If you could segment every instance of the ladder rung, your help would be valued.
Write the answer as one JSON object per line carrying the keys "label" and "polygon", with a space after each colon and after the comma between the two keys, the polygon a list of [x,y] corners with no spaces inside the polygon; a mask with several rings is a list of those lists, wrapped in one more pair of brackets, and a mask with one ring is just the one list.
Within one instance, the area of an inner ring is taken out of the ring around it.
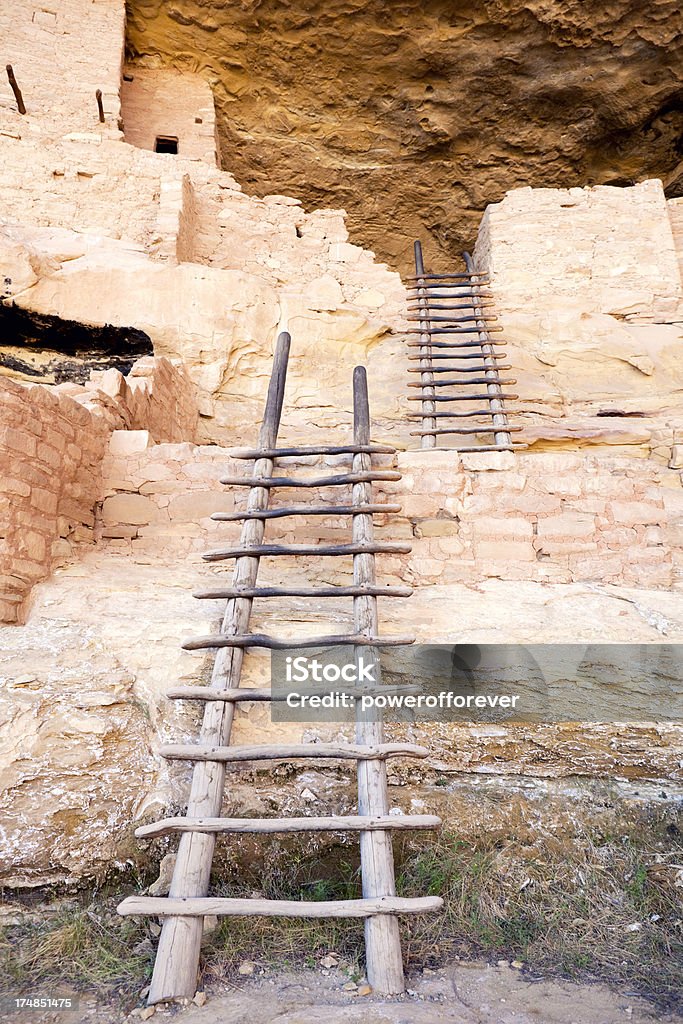
{"label": "ladder rung", "polygon": [[497,316],[490,316],[486,317],[479,315],[453,317],[440,315],[431,315],[431,310],[425,309],[423,315],[409,315],[405,318],[409,321],[449,322],[449,323],[485,321],[498,320]]}
{"label": "ladder rung", "polygon": [[[461,447],[449,449],[461,453],[473,453],[499,451],[514,451],[527,448],[528,446],[524,444],[512,444],[508,445],[498,445],[476,446]],[[503,433],[507,431],[507,427],[502,427],[498,430]],[[436,432],[426,430],[425,434],[431,435]]]}
{"label": "ladder rung", "polygon": [[193,593],[193,597],[200,599],[266,598],[274,597],[333,598],[353,596],[400,597],[410,597],[413,592],[412,588],[391,586],[365,586],[305,588],[307,587],[229,587],[200,590]]}
{"label": "ladder rung", "polygon": [[317,831],[361,831],[427,829],[438,828],[441,824],[441,818],[431,815],[386,815],[382,816],[347,816],[280,818],[193,818],[177,817],[165,819],[139,827],[134,831],[137,838],[155,838],[174,833],[197,832],[220,834],[262,834]]}
{"label": "ladder rung", "polygon": [[[427,431],[411,431],[409,436],[424,436],[427,434],[477,434],[484,433],[515,432],[521,431],[523,428],[519,426],[504,425],[504,426],[489,424],[484,426],[435,429]],[[430,418],[430,414],[426,414],[422,419],[426,419]]]}
{"label": "ladder rung", "polygon": [[402,637],[390,638],[368,637],[363,634],[329,635],[311,638],[289,639],[281,639],[262,634],[255,633],[239,635],[214,634],[187,641],[182,644],[182,649],[190,651],[204,649],[233,647],[238,648],[264,648],[274,650],[282,650],[340,646],[363,646],[384,647],[408,645],[414,643],[415,638]]}
{"label": "ladder rung", "polygon": [[[454,278],[451,280],[435,281],[429,281],[425,284],[413,283],[407,285],[406,290],[410,293],[425,294],[429,295],[437,292],[454,293],[459,297],[464,293],[470,293],[476,290],[484,288],[487,289],[487,294],[492,296],[491,283],[487,280],[459,280]],[[411,299],[416,296],[408,294]]]}
{"label": "ladder rung", "polygon": [[475,326],[470,328],[463,327],[457,328],[440,327],[436,328],[410,328],[401,333],[412,335],[417,334],[441,335],[444,334],[469,334],[484,333],[489,334],[495,332],[500,332],[504,331],[504,327],[480,327]]}
{"label": "ladder rung", "polygon": [[330,918],[364,918],[382,914],[404,914],[433,912],[442,909],[443,901],[440,897],[405,898],[388,896],[349,900],[327,901],[302,901],[205,897],[181,898],[132,896],[125,899],[116,909],[121,916],[188,916],[193,917],[214,916],[256,916]]}
{"label": "ladder rung", "polygon": [[[456,354],[452,353],[437,353],[431,352],[427,355],[407,355],[408,361],[419,361],[428,358],[431,360],[441,360],[450,359],[467,360],[480,359],[484,358],[484,353],[482,352]],[[507,354],[495,352],[486,357],[489,358],[499,360],[507,358]],[[432,346],[420,346],[424,348]],[[455,366],[454,369],[459,369]]]}
{"label": "ladder rung", "polygon": [[432,298],[461,300],[471,297],[477,300],[481,298],[494,299],[494,294],[487,285],[475,286],[468,284],[459,285],[454,283],[450,285],[431,285],[424,288],[412,286],[408,288],[408,301],[415,301],[422,299],[428,301]]}
{"label": "ladder rung", "polygon": [[385,481],[401,480],[401,474],[397,472],[376,470],[362,473],[351,473],[328,477],[305,479],[296,479],[284,477],[251,478],[237,477],[225,477],[220,480],[222,484],[269,488],[280,487],[296,487],[313,488],[325,486],[340,486],[348,484],[371,482],[376,480]]}
{"label": "ladder rung", "polygon": [[492,301],[479,302],[476,298],[474,302],[451,305],[449,304],[436,304],[429,301],[429,297],[426,296],[419,300],[412,298],[409,301],[407,307],[409,311],[417,310],[422,311],[437,309],[446,310],[460,310],[476,308],[485,308],[494,307],[496,303]]}
{"label": "ladder rung", "polygon": [[359,554],[391,553],[396,554],[405,554],[411,551],[410,545],[381,542],[371,542],[362,544],[345,544],[325,546],[311,545],[268,545],[264,544],[228,549],[219,549],[205,553],[201,557],[206,561],[214,561],[232,558],[249,557],[303,555],[336,556]]}
{"label": "ladder rung", "polygon": [[516,400],[520,396],[516,394],[496,394],[480,393],[471,395],[441,396],[435,395],[427,398],[420,396],[408,396],[406,400],[424,402],[424,401],[439,402],[465,401],[490,399],[499,400]]}
{"label": "ladder rung", "polygon": [[426,272],[421,274],[409,275],[404,279],[411,281],[417,281],[427,279],[443,280],[446,279],[458,279],[462,278],[467,279],[474,278],[489,277],[488,272],[476,272],[467,271],[463,272],[457,272],[441,274],[431,273]]}
{"label": "ladder rung", "polygon": [[237,459],[247,459],[270,458],[317,455],[364,454],[396,454],[396,449],[390,446],[377,444],[361,445],[348,444],[340,446],[303,446],[277,447],[261,449],[237,449],[229,453],[231,457]]}
{"label": "ladder rung", "polygon": [[493,411],[489,408],[462,412],[434,411],[426,414],[420,413],[409,413],[407,418],[415,420],[421,420],[426,417],[431,418],[463,418],[479,416],[491,416],[495,415],[495,411]]}
{"label": "ladder rung", "polygon": [[425,758],[429,755],[428,749],[417,745],[394,743],[381,744],[373,747],[354,744],[316,743],[293,745],[235,746],[216,746],[196,744],[175,744],[162,745],[159,749],[160,756],[172,760],[211,761],[218,762],[247,762],[263,760],[289,760],[315,758],[327,758],[347,760],[383,760],[390,757],[404,756],[408,757]]}
{"label": "ladder rung", "polygon": [[273,597],[333,598],[353,596],[408,597],[413,593],[412,588],[391,586],[367,586],[305,588],[287,587],[228,587],[202,590],[194,592],[193,596],[198,599],[266,598]]}
{"label": "ladder rung", "polygon": [[[288,695],[273,694],[271,688],[254,689],[250,688],[233,688],[221,690],[210,686],[190,686],[174,688],[165,692],[168,699],[182,699],[206,701],[223,701],[229,703],[264,701],[276,703],[286,702]],[[372,686],[358,686],[353,684],[353,696],[358,696],[382,694],[418,694],[422,691],[419,686],[412,684],[393,686],[378,685]],[[305,696],[326,696],[333,692],[329,686],[319,688],[306,686]]]}
{"label": "ladder rung", "polygon": [[258,702],[278,702],[285,701],[286,697],[275,697],[270,688],[231,688],[222,690],[208,686],[188,686],[174,688],[165,692],[166,699],[182,699],[208,701],[222,701],[227,703]]}
{"label": "ladder rung", "polygon": [[211,515],[211,519],[217,521],[235,521],[259,519],[264,520],[300,515],[345,515],[368,514],[391,512],[401,512],[401,506],[397,504],[363,504],[355,506],[351,505],[339,506],[291,506],[261,510],[246,510],[242,512],[228,513],[219,512]]}
{"label": "ladder rung", "polygon": [[499,386],[517,384],[517,379],[506,379],[504,380],[496,379],[485,378],[475,378],[466,381],[454,380],[445,380],[433,381],[427,385],[420,382],[409,382],[407,386],[416,388],[431,387],[466,386],[477,384],[494,384]]}
{"label": "ladder rung", "polygon": [[441,367],[441,366],[425,368],[420,367],[414,368],[408,368],[407,372],[412,373],[423,373],[427,372],[438,373],[447,373],[451,372],[460,373],[467,373],[484,372],[490,369],[501,370],[506,370],[512,368],[510,364],[497,365],[493,367],[482,365],[461,367],[457,366],[453,366]]}
{"label": "ladder rung", "polygon": [[[481,339],[465,342],[450,342],[430,341],[426,343],[411,341],[406,342],[407,347],[422,348],[438,348],[457,349],[477,347],[481,349],[482,343]],[[484,344],[499,347],[505,346],[508,343],[500,339],[493,339],[482,342]]]}

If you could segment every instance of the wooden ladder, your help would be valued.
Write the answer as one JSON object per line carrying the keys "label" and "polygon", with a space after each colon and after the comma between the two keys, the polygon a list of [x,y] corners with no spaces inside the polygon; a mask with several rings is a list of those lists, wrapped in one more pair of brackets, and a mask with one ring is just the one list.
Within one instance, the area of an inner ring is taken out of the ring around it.
{"label": "wooden ladder", "polygon": [[[523,429],[509,424],[505,407],[505,399],[517,399],[518,395],[503,392],[503,386],[516,384],[516,379],[501,379],[499,371],[511,369],[510,365],[499,362],[506,357],[499,350],[506,342],[490,337],[503,329],[493,323],[497,318],[488,312],[491,303],[487,275],[477,272],[470,253],[463,253],[467,271],[448,274],[434,274],[425,272],[421,242],[415,241],[415,275],[409,278],[408,320],[420,325],[407,331],[409,335],[419,335],[419,340],[407,342],[409,347],[419,349],[418,353],[407,358],[420,364],[408,371],[420,375],[419,380],[407,386],[421,390],[419,396],[411,396],[408,400],[421,402],[421,413],[410,416],[421,420],[420,428],[410,434],[421,437],[421,448],[436,448],[438,436],[453,435],[465,438],[465,443],[454,446],[461,452],[508,450],[527,447],[511,441],[511,433]],[[493,443],[467,445],[466,439],[489,434],[493,434]],[[456,411],[437,409],[437,403],[460,403]],[[445,420],[455,421],[454,425],[439,426]],[[448,360],[448,365],[435,365],[435,361]]]}
{"label": "wooden ladder", "polygon": [[[241,915],[312,917],[357,917],[365,919],[366,969],[370,985],[379,993],[394,994],[405,991],[397,915],[438,910],[444,901],[437,897],[410,899],[396,897],[391,831],[440,826],[439,817],[389,814],[386,760],[396,756],[426,757],[427,749],[406,743],[386,743],[381,716],[357,712],[355,743],[312,743],[263,746],[230,746],[230,737],[236,703],[273,700],[270,689],[240,689],[243,658],[250,648],[287,649],[354,645],[356,660],[373,661],[379,686],[379,647],[413,643],[412,638],[378,636],[377,597],[409,597],[410,588],[377,585],[374,556],[380,552],[407,553],[411,547],[374,540],[373,513],[399,511],[401,506],[372,502],[373,481],[400,479],[400,473],[373,468],[372,455],[394,453],[394,448],[371,443],[366,369],[357,366],[353,373],[354,443],[336,446],[277,447],[290,343],[289,334],[281,333],[278,339],[258,449],[238,452],[235,457],[256,460],[251,478],[224,477],[221,482],[250,488],[245,512],[213,514],[217,521],[243,521],[239,546],[207,552],[205,560],[235,559],[232,586],[201,590],[195,597],[228,600],[220,633],[184,643],[186,650],[217,649],[210,685],[177,687],[167,693],[170,698],[202,701],[206,705],[198,744],[161,746],[163,757],[195,762],[186,817],[169,818],[137,828],[136,836],[150,838],[180,832],[178,852],[168,897],[130,896],[118,906],[120,915],[157,915],[164,919],[147,1003],[193,996],[196,988],[204,915]],[[208,897],[215,840],[218,834],[323,831],[333,830],[359,832],[363,898],[332,901],[296,901]],[[296,760],[306,758],[350,759],[357,761],[358,815],[319,818],[243,819],[221,818],[227,764],[265,760]],[[301,640],[283,639],[248,631],[254,599],[292,596],[317,598],[353,597],[354,633]],[[320,555],[353,556],[353,586],[301,587],[257,586],[260,557],[273,556]],[[308,515],[335,515],[352,517],[352,543],[333,545],[279,545],[262,543],[267,519]],[[352,455],[351,472],[306,479],[273,476],[274,461],[282,456]],[[270,494],[279,487],[352,487],[350,504],[293,505],[269,508]]]}

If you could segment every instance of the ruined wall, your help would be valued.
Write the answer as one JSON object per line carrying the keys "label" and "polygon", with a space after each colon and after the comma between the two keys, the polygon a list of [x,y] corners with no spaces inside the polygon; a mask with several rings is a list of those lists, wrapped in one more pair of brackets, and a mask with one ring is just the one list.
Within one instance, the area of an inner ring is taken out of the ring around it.
{"label": "ruined wall", "polygon": [[[11,299],[20,308],[87,324],[135,327],[151,338],[155,353],[182,361],[200,394],[203,438],[220,441],[229,429],[236,440],[261,412],[264,383],[270,371],[273,347],[280,326],[287,326],[295,337],[290,378],[289,402],[300,409],[298,428],[305,433],[312,401],[321,406],[323,421],[338,422],[338,408],[348,408],[351,395],[348,365],[375,360],[384,366],[378,378],[386,385],[376,404],[378,415],[396,420],[405,375],[398,340],[389,336],[391,320],[401,316],[405,292],[397,275],[374,263],[371,255],[346,241],[342,214],[330,211],[307,215],[283,196],[251,201],[215,171],[218,180],[205,184],[219,196],[209,222],[195,204],[207,200],[180,177],[163,187],[155,222],[161,229],[154,234],[155,259],[124,240],[103,239],[46,228],[24,228],[15,223],[0,234],[0,262],[7,277],[20,282]],[[177,256],[207,244],[216,252],[220,243],[221,256],[204,264],[175,261]],[[380,340],[387,338],[389,352],[380,350]],[[215,227],[221,211],[225,216],[223,226]],[[133,151],[154,161],[157,155]]]}
{"label": "ruined wall", "polygon": [[[683,491],[680,471],[621,457],[541,453],[462,455],[452,452],[401,452],[392,464],[404,475],[398,483],[377,482],[378,500],[399,501],[403,512],[376,518],[380,537],[412,544],[412,554],[382,557],[382,569],[388,583],[407,582],[419,588],[489,579],[561,583],[586,582],[668,589],[681,580],[683,565]],[[233,511],[241,492],[218,485],[219,476],[244,473],[244,467],[224,449],[158,446],[131,454],[110,452],[104,465],[102,521],[104,537],[125,538],[131,555],[177,550],[187,553],[205,550],[214,543],[238,541],[240,523],[213,523],[209,518],[212,511]],[[268,523],[268,538],[274,542],[303,543],[340,542],[347,521],[330,515],[301,521],[275,520]],[[301,558],[301,567],[323,582],[333,570],[338,583],[351,583],[351,563],[339,565]],[[326,463],[309,459],[295,470],[298,475],[318,475]],[[337,470],[349,460],[338,459]]]}
{"label": "ruined wall", "polygon": [[165,69],[146,68],[128,65],[124,70],[121,88],[122,115],[125,141],[139,148],[154,151],[158,138],[174,138],[177,142],[176,152],[184,158],[201,160],[208,165],[216,164],[218,160],[214,105],[211,87],[198,76]]}
{"label": "ruined wall", "polygon": [[21,621],[30,589],[40,579],[45,577],[56,562],[72,554],[72,546],[92,540],[94,498],[99,484],[102,458],[108,434],[106,425],[68,397],[55,394],[40,385],[30,388],[7,380],[2,384],[0,451],[3,468],[2,546],[0,550],[2,579],[1,620],[7,622]]}
{"label": "ruined wall", "polygon": [[[0,9],[0,34],[3,39],[3,64],[11,62],[28,112],[23,116],[18,114],[14,97],[5,74],[0,77],[0,138],[30,138],[44,142],[51,138],[84,136],[94,141],[102,137],[119,138],[119,92],[125,25],[125,0],[96,0],[86,5],[80,0],[49,0],[45,4],[27,0],[13,0]],[[98,88],[102,91],[105,123],[100,125],[95,93]]]}
{"label": "ruined wall", "polygon": [[2,466],[3,496],[1,505],[2,539],[0,550],[0,622],[16,622],[24,619],[31,590],[38,580],[45,578],[53,568],[79,555],[82,545],[94,543],[95,505],[100,493],[102,461],[112,428],[147,429],[152,438],[161,441],[195,437],[197,413],[187,375],[167,360],[149,358],[136,363],[127,381],[115,368],[93,376],[93,387],[25,385],[5,378],[0,384],[0,462]]}
{"label": "ruined wall", "polygon": [[665,199],[661,181],[648,181],[630,188],[613,188],[516,190],[486,210],[474,255],[479,266],[489,272],[496,309],[508,344],[506,352],[514,371],[525,440],[537,448],[597,445],[640,446],[657,460],[666,463],[683,427],[680,395],[683,388],[683,371],[679,354],[683,336],[683,298],[679,265],[682,248],[672,229],[672,208]]}
{"label": "ruined wall", "polygon": [[489,271],[497,305],[503,311],[524,311],[535,314],[551,302],[579,315],[591,312],[627,318],[629,322],[665,322],[680,313],[683,294],[669,211],[661,181],[653,180],[628,188],[603,187],[562,189],[518,189],[508,193],[502,202],[489,205],[482,219],[476,245],[477,265]]}

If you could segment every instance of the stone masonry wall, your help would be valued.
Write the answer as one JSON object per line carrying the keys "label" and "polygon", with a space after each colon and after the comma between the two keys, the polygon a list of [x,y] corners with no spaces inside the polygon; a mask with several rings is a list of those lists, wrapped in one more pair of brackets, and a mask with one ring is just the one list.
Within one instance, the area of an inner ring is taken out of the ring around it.
{"label": "stone masonry wall", "polygon": [[[161,238],[158,223],[162,174],[173,157],[155,156],[119,144],[103,145],[98,137],[91,140],[79,139],[55,142],[51,147],[28,146],[25,140],[3,139],[3,159],[0,163],[0,190],[2,217],[10,224],[65,228],[79,233],[122,239],[139,247],[153,250]],[[24,186],[27,181],[32,182],[30,191]]]}
{"label": "stone masonry wall", "polygon": [[[197,432],[198,416],[195,389],[184,366],[163,357],[143,357],[134,363],[127,377],[114,369],[91,373],[92,389],[85,388],[76,398],[85,404],[112,408],[103,396],[108,396],[115,402],[114,419],[110,419],[110,429],[147,430],[154,442],[194,441]],[[74,385],[67,385],[70,393],[74,394]]]}
{"label": "stone masonry wall", "polygon": [[656,458],[667,459],[663,448],[680,440],[682,375],[680,349],[683,338],[683,295],[674,230],[678,236],[676,208],[666,201],[661,181],[651,180],[626,188],[516,189],[485,210],[474,255],[479,266],[489,272],[493,297],[518,398],[510,404],[513,420],[526,428],[522,440],[539,447],[639,444]]}
{"label": "stone masonry wall", "polygon": [[668,200],[667,204],[671,225],[671,227],[682,279],[683,281],[683,198],[679,197]]}
{"label": "stone masonry wall", "polygon": [[608,186],[564,189],[523,188],[508,192],[502,202],[488,206],[482,219],[475,252],[478,265],[490,272],[498,308],[541,308],[549,300],[574,303],[585,311],[614,314],[640,321],[665,320],[675,314],[682,297],[677,255],[667,205],[661,181],[649,180],[626,189]]}
{"label": "stone masonry wall", "polygon": [[[0,36],[3,40],[3,64],[11,62],[28,112],[23,116],[18,114],[15,101],[4,71],[0,79],[0,136],[57,137],[77,133],[105,135],[116,138],[120,137],[118,121],[120,112],[119,91],[125,29],[125,0],[94,0],[86,5],[80,0],[49,0],[45,4],[27,0],[13,0],[0,6]],[[95,95],[98,88],[102,91],[106,123],[100,125]]]}
{"label": "stone masonry wall", "polygon": [[396,496],[404,506],[402,516],[411,527],[413,549],[407,565],[407,578],[419,585],[476,581],[489,578],[559,583],[587,581],[666,589],[680,581],[683,570],[683,495],[680,472],[648,461],[619,456],[560,453],[461,455],[450,452],[401,452],[396,463],[404,478],[398,483],[377,485],[390,501]]}
{"label": "stone masonry wall", "polygon": [[[542,454],[509,456],[502,454],[459,456],[454,452],[401,452],[395,461],[404,478],[399,482],[377,484],[378,499],[401,503],[402,513],[376,519],[380,538],[412,544],[410,555],[382,556],[381,567],[387,582],[406,581],[419,588],[434,584],[472,583],[490,578],[557,583],[598,582],[671,589],[683,570],[683,492],[678,471],[623,457]],[[229,448],[160,445],[148,448],[143,437],[137,452],[124,452],[116,444],[104,461],[101,537],[138,555],[164,557],[173,552],[204,551],[217,541],[233,543],[239,535],[240,523],[214,523],[208,518],[212,512],[233,510],[241,492],[219,485],[220,475],[245,473],[243,462],[231,460]],[[348,522],[333,516],[268,522],[267,539],[285,543],[339,541],[348,529]],[[351,559],[332,565],[328,560],[300,559],[291,571],[305,571],[325,581],[350,582]],[[296,472],[301,475],[318,472],[323,464],[310,461]],[[220,573],[231,572],[231,563],[223,563]]]}
{"label": "stone masonry wall", "polygon": [[120,446],[139,428],[147,428],[150,437],[164,442],[195,438],[197,415],[192,386],[183,369],[174,366],[166,359],[145,358],[135,363],[127,380],[115,369],[93,374],[92,388],[69,384],[51,388],[41,385],[27,385],[5,378],[0,384],[0,460],[4,469],[0,515],[2,538],[0,546],[0,622],[22,621],[33,584],[48,575],[53,567],[72,557],[80,545],[94,542],[94,506],[100,490],[102,460],[111,431],[116,428]]}
{"label": "stone masonry wall", "polygon": [[0,404],[0,455],[4,475],[1,506],[2,540],[0,547],[0,571],[2,582],[0,601],[0,620],[7,622],[22,621],[26,599],[33,585],[47,575],[55,562],[70,556],[75,545],[92,540],[93,516],[93,498],[99,485],[101,462],[108,435],[106,423],[66,395],[60,395],[41,385],[28,386],[8,380],[2,382],[2,400]]}
{"label": "stone masonry wall", "polygon": [[121,92],[121,98],[125,140],[133,146],[154,151],[157,136],[178,138],[178,155],[188,159],[202,160],[208,166],[217,164],[217,144],[214,104],[211,87],[197,75],[172,70],[130,66],[125,66]]}

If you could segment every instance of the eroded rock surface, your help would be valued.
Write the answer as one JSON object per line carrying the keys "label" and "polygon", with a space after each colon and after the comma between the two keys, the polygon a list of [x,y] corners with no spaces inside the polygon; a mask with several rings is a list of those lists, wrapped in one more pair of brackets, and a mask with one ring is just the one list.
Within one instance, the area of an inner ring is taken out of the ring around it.
{"label": "eroded rock surface", "polygon": [[302,199],[307,207],[345,206],[353,238],[395,265],[408,266],[412,238],[430,233],[445,261],[473,241],[481,211],[511,187],[595,183],[628,184],[648,176],[662,176],[672,195],[681,194],[680,83],[681,10],[673,0],[658,0],[645,6],[635,0],[604,0],[588,5],[575,0],[493,0],[478,5],[464,4],[342,0],[304,5],[254,2],[132,0],[128,7],[128,42],[137,59],[201,72],[214,86],[223,161],[249,191],[283,191]]}

